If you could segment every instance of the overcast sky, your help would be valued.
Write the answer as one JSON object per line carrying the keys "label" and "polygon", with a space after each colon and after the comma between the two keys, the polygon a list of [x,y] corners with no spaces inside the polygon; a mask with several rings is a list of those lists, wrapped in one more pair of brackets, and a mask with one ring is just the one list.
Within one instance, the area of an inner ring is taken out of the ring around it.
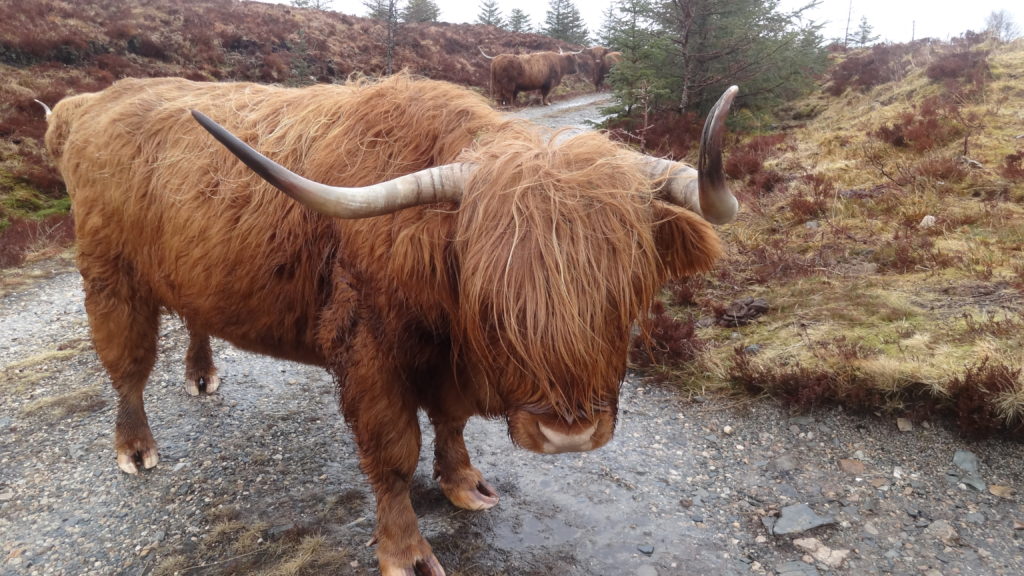
{"label": "overcast sky", "polygon": [[[852,0],[852,13],[851,32],[856,29],[862,16],[866,17],[874,32],[884,40],[900,42],[929,37],[945,40],[969,30],[979,31],[984,28],[985,18],[993,11],[1006,10],[1019,27],[1024,29],[1024,2],[1015,0]],[[807,14],[817,22],[828,22],[822,33],[828,39],[844,36],[851,0],[823,0],[820,6]],[[475,22],[480,12],[480,0],[435,0],[441,11],[439,20],[454,23]],[[530,15],[532,26],[542,26],[551,0],[496,0],[503,16],[507,17],[511,9],[518,7]],[[613,0],[574,0],[593,37],[600,30],[607,10]],[[362,0],[333,0],[331,10],[358,16],[365,16],[367,12]],[[807,4],[809,0],[779,0],[783,9],[791,9]],[[287,4],[289,0],[263,0]],[[399,0],[399,6],[404,6],[407,0]]]}

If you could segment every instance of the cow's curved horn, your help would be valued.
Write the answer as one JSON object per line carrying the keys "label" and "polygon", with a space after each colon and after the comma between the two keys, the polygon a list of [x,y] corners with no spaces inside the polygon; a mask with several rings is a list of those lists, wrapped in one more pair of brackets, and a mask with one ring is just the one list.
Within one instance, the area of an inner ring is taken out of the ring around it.
{"label": "cow's curved horn", "polygon": [[46,104],[38,99],[34,99],[34,101],[43,107],[44,111],[44,115],[47,120],[51,116],[52,112],[51,108]]}
{"label": "cow's curved horn", "polygon": [[222,144],[250,168],[269,183],[307,207],[329,216],[352,219],[383,215],[408,207],[446,201],[458,201],[461,197],[471,166],[461,163],[438,166],[369,186],[354,188],[337,187],[321,184],[302,177],[262,155],[215,122],[196,110],[191,110],[193,117]]}
{"label": "cow's curved horn", "polygon": [[478,46],[478,48],[481,54],[486,58],[492,60],[494,59],[494,56],[490,56],[485,53],[482,48],[483,47]]}
{"label": "cow's curved horn", "polygon": [[661,191],[666,200],[701,214],[705,220],[714,224],[724,224],[734,220],[738,211],[738,202],[726,183],[722,159],[722,142],[725,131],[725,121],[731,106],[738,92],[738,87],[732,86],[726,90],[712,109],[705,123],[700,143],[697,170],[669,160],[650,157],[650,173],[653,178],[667,177]]}

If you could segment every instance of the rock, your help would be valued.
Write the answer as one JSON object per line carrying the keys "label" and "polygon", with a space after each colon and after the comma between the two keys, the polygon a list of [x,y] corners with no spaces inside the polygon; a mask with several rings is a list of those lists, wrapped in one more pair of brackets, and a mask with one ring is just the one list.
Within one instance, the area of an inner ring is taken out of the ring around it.
{"label": "rock", "polygon": [[637,548],[640,552],[648,556],[652,555],[655,549],[653,545],[649,545],[645,544],[646,545],[639,545]]}
{"label": "rock", "polygon": [[979,473],[979,462],[976,455],[971,452],[963,450],[957,450],[953,459],[953,464],[963,472],[957,475],[960,481],[972,488],[978,491],[985,491],[987,486]]}
{"label": "rock", "polygon": [[930,228],[935,226],[936,222],[936,217],[932,215],[926,215],[919,224],[919,228],[924,229]]}
{"label": "rock", "polygon": [[978,473],[979,462],[976,455],[971,452],[964,450],[957,450],[952,463],[969,475],[977,475]]}
{"label": "rock", "polygon": [[863,475],[865,472],[865,465],[862,461],[854,459],[839,459],[839,467],[844,473],[852,475]]}
{"label": "rock", "polygon": [[897,418],[897,427],[899,431],[904,432],[908,432],[913,430],[913,426],[912,422],[908,419],[904,418]]}
{"label": "rock", "polygon": [[731,303],[722,314],[718,318],[719,325],[727,327],[736,327],[745,325],[751,322],[758,317],[766,313],[770,307],[766,299],[760,298],[745,298]]}
{"label": "rock", "polygon": [[990,485],[989,488],[989,492],[994,495],[1001,498],[1008,499],[1013,499],[1015,495],[1016,491],[1012,487],[999,485]]}
{"label": "rock", "polygon": [[788,506],[782,509],[779,517],[772,528],[772,533],[776,535],[797,534],[818,527],[835,523],[834,518],[826,516],[819,516],[806,504],[799,504]]}
{"label": "rock", "polygon": [[815,561],[832,569],[840,567],[850,553],[850,550],[834,550],[825,545],[819,540],[815,538],[794,539],[794,545],[798,548],[810,553]]}
{"label": "rock", "polygon": [[723,433],[727,435],[731,435],[735,432],[732,426],[727,425],[723,427]]}
{"label": "rock", "polygon": [[5,490],[0,493],[0,502],[4,502],[12,500],[14,498],[14,494],[13,490]]}
{"label": "rock", "polygon": [[648,565],[644,565],[635,570],[635,576],[658,576],[658,571],[654,566]]}
{"label": "rock", "polygon": [[937,539],[949,546],[953,546],[959,544],[959,535],[952,525],[947,520],[936,520],[928,525],[924,530],[924,534]]}

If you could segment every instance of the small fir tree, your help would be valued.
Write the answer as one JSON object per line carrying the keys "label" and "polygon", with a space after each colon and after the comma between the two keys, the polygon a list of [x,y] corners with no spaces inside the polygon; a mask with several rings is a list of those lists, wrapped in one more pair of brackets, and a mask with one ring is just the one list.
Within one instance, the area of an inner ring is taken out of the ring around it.
{"label": "small fir tree", "polygon": [[480,12],[477,17],[477,23],[501,28],[505,27],[505,22],[497,3],[497,0],[484,0],[480,5]]}

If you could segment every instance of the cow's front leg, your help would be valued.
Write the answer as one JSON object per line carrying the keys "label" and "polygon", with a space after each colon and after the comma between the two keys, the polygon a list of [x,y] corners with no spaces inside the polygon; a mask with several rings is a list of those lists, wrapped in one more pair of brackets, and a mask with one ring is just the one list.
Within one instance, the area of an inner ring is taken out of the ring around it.
{"label": "cow's front leg", "polygon": [[438,481],[443,491],[452,504],[463,509],[474,510],[484,510],[495,506],[499,500],[497,493],[491,485],[485,481],[480,471],[471,464],[463,435],[466,419],[452,419],[431,412],[431,421],[435,429],[435,447],[434,476]]}
{"label": "cow's front leg", "polygon": [[346,419],[353,428],[359,449],[361,467],[368,477],[375,494],[377,522],[375,536],[380,571],[383,576],[444,576],[445,572],[417,528],[417,519],[410,500],[410,485],[417,465],[421,442],[416,405],[407,390],[403,390],[396,380],[382,382],[380,376],[349,369],[342,387],[342,406]]}

